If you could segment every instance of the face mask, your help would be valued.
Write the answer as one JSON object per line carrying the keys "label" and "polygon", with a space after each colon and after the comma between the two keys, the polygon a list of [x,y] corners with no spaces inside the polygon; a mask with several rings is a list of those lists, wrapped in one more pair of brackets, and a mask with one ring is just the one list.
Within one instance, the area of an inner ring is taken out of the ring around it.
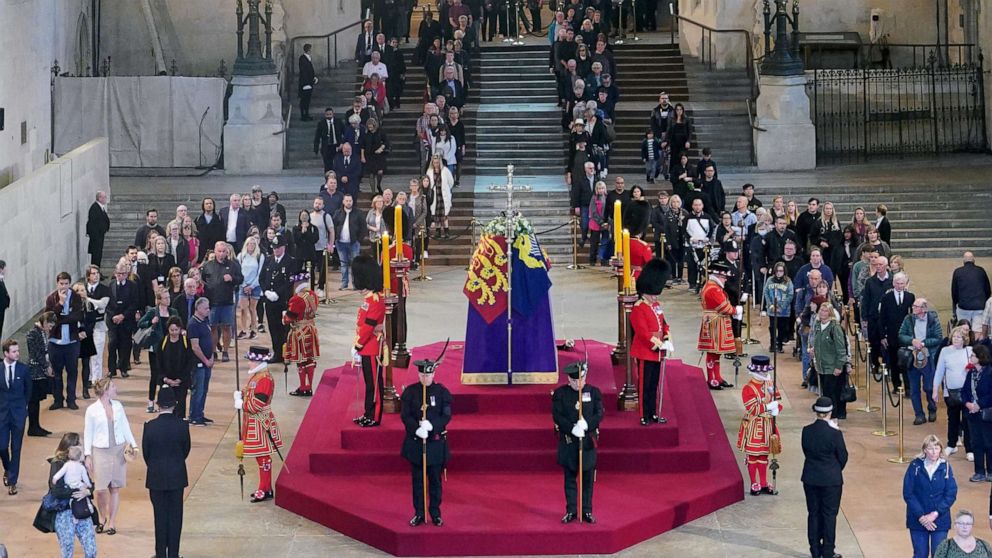
{"label": "face mask", "polygon": [[760,230],[759,229],[758,234],[763,237],[767,235],[768,231],[766,230]]}

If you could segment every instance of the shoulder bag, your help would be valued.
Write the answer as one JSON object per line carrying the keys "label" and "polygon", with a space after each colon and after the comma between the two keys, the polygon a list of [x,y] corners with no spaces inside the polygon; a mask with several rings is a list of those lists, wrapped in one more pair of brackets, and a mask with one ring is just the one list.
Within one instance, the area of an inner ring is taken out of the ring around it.
{"label": "shoulder bag", "polygon": [[857,388],[849,374],[845,372],[844,375],[847,380],[841,388],[839,396],[840,401],[847,403],[852,403],[857,401]]}

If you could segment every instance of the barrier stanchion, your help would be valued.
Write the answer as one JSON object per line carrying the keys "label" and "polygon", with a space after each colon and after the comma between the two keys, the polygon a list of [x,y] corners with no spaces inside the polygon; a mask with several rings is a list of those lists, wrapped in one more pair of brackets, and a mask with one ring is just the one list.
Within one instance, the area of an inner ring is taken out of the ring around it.
{"label": "barrier stanchion", "polygon": [[856,410],[867,413],[877,412],[880,409],[871,405],[870,393],[871,377],[870,369],[871,365],[871,351],[870,344],[865,340],[866,354],[866,358],[864,362],[865,390],[865,406]]}
{"label": "barrier stanchion", "polygon": [[881,371],[883,387],[881,395],[882,401],[881,409],[882,425],[881,430],[872,432],[873,435],[881,437],[890,437],[895,435],[895,433],[887,429],[887,406],[886,398],[888,386],[888,368],[884,363],[880,366]]}
{"label": "barrier stanchion", "polygon": [[325,279],[324,284],[324,292],[325,294],[323,304],[328,305],[335,304],[337,301],[331,297],[331,284],[330,269],[331,253],[325,249],[324,254],[324,275]]}
{"label": "barrier stanchion", "polygon": [[579,230],[578,217],[573,214],[570,219],[571,223],[572,249],[572,263],[566,267],[569,269],[576,270],[583,269],[585,267],[578,263],[578,238]]}
{"label": "barrier stanchion", "polygon": [[751,333],[752,329],[751,322],[751,309],[752,305],[749,300],[745,302],[746,320],[745,324],[746,334],[741,343],[745,345],[758,344],[759,340],[752,338]]}
{"label": "barrier stanchion", "polygon": [[[890,458],[887,460],[892,463],[903,464],[908,463],[910,460],[905,457],[904,436],[904,405],[900,404],[900,408],[898,420],[898,434],[899,438],[898,445],[899,453],[898,457]],[[905,391],[905,387],[901,385],[897,388],[897,396],[902,403]]]}
{"label": "barrier stanchion", "polygon": [[427,258],[424,257],[425,250],[424,249],[426,242],[426,227],[419,227],[418,236],[420,243],[419,276],[412,279],[414,281],[432,281],[432,277],[427,274]]}

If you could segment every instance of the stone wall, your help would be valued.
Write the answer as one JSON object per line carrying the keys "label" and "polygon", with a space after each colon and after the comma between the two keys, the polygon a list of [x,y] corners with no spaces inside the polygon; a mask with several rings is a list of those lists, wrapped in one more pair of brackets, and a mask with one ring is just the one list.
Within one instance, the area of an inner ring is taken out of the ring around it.
{"label": "stone wall", "polygon": [[17,230],[17,234],[5,234],[0,241],[0,258],[8,262],[5,280],[13,302],[6,314],[4,328],[8,335],[20,328],[38,312],[47,294],[52,290],[57,272],[68,271],[76,281],[89,262],[85,226],[88,210],[98,190],[109,191],[109,158],[107,140],[100,137],[87,143],[16,181],[0,190],[0,219],[7,232]]}
{"label": "stone wall", "polygon": [[[222,59],[229,71],[236,56],[236,28],[235,3],[229,0],[163,0],[150,3],[155,32],[149,33],[142,11],[142,2],[131,0],[103,0],[104,10],[102,53],[113,57],[113,75],[151,75],[155,69],[152,38],[157,36],[166,65],[170,67],[173,59],[181,75],[214,75]],[[285,55],[286,41],[294,37],[308,35],[323,35],[358,20],[359,2],[355,0],[273,0],[273,56],[279,68]],[[347,52],[353,48],[356,31],[343,34],[339,39],[339,47]]]}
{"label": "stone wall", "polygon": [[[0,3],[0,20],[3,24],[3,31],[0,35],[0,51],[5,55],[0,64],[0,108],[5,108],[5,127],[0,133],[0,188],[24,176],[45,163],[45,155],[50,145],[50,81],[52,64],[57,58],[62,71],[74,74],[85,73],[86,67],[91,64],[89,46],[91,23],[88,0],[7,0]],[[22,122],[25,134],[22,139]]]}

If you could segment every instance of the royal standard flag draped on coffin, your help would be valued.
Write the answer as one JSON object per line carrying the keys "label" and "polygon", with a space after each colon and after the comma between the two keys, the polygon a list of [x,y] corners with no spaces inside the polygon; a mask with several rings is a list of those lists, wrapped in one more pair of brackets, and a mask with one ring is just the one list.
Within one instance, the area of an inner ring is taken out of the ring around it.
{"label": "royal standard flag draped on coffin", "polygon": [[[508,250],[506,235],[483,233],[473,255],[463,291],[469,301],[462,383],[468,384],[486,384],[557,383],[557,356],[550,300],[551,281],[548,274],[550,262],[528,224],[525,231],[515,237],[511,254]],[[512,374],[508,366],[507,320],[508,296],[512,275]],[[508,265],[512,265],[512,274],[508,273]]]}

